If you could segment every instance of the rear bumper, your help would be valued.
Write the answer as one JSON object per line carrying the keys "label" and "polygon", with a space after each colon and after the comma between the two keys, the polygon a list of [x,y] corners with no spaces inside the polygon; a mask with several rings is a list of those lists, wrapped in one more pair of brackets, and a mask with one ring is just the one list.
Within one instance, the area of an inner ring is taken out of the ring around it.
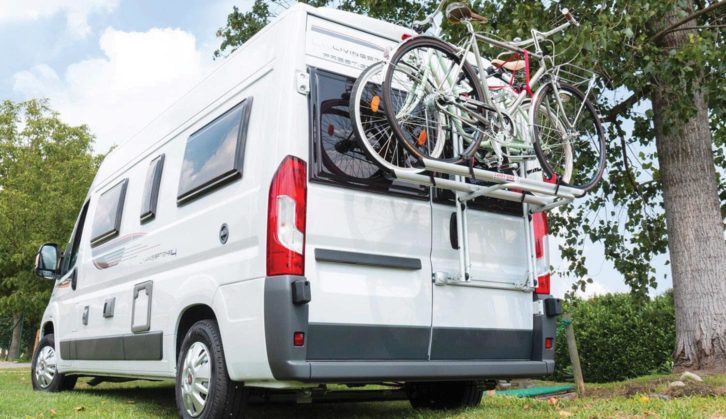
{"label": "rear bumper", "polygon": [[309,382],[348,382],[411,381],[468,380],[532,377],[539,377],[552,374],[554,370],[554,361],[501,361],[496,361],[289,361],[278,364],[278,368],[273,369],[276,379]]}
{"label": "rear bumper", "polygon": [[[400,359],[384,356],[385,352],[376,353],[375,348],[369,348],[363,353],[357,354],[355,359],[335,359],[335,354],[330,354],[332,359],[321,359],[308,341],[303,347],[296,347],[291,343],[294,332],[302,332],[309,336],[308,303],[293,304],[293,282],[305,281],[304,277],[287,276],[267,278],[265,284],[265,329],[267,356],[275,380],[323,383],[343,382],[416,381],[470,380],[502,378],[541,377],[554,373],[554,348],[544,349],[544,337],[554,337],[556,323],[555,318],[540,314],[534,316],[534,329],[527,340],[512,341],[505,330],[500,337],[491,331],[481,334],[472,329],[469,335],[475,338],[481,337],[481,342],[468,341],[467,344],[493,345],[497,342],[512,346],[508,352],[501,348],[496,351],[497,359],[467,359],[454,351],[450,351],[451,359],[425,359],[431,357],[425,355],[416,359]],[[338,339],[330,342],[331,346],[341,346]],[[516,354],[518,359],[506,359],[507,352],[511,356]],[[367,359],[360,359],[371,354],[376,356]]]}

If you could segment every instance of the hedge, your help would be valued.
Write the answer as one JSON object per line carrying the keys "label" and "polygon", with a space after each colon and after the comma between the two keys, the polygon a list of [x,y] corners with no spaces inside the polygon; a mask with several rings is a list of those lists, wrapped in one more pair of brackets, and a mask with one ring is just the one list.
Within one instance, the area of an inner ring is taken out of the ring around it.
{"label": "hedge", "polygon": [[[573,324],[584,376],[586,382],[604,382],[617,381],[648,374],[671,371],[672,365],[672,355],[675,345],[675,323],[673,299],[671,291],[646,301],[637,300],[628,294],[610,294],[586,300],[577,299],[565,302],[564,310],[572,316]],[[560,330],[556,339],[556,367],[555,378],[561,380],[571,378],[571,367],[565,339],[565,332]]]}

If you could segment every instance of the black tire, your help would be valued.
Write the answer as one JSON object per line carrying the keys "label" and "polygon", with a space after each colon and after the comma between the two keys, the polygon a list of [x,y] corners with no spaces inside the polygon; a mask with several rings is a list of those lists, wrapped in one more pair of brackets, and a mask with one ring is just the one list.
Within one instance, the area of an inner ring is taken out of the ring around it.
{"label": "black tire", "polygon": [[[561,98],[568,98],[563,102],[568,108],[564,110],[555,105],[557,101],[553,82],[549,82],[538,90],[531,110],[530,121],[535,152],[546,178],[552,178],[555,174],[562,184],[587,191],[593,188],[602,177],[606,162],[606,145],[604,133],[596,110],[579,89],[566,83],[558,82],[557,88]],[[559,141],[567,129],[562,121],[568,115],[570,110],[575,115],[580,115],[574,123],[577,136],[575,141],[567,140]],[[566,163],[569,153],[571,161]]]}
{"label": "black tire", "polygon": [[[42,337],[34,354],[31,365],[31,378],[33,390],[42,391],[55,392],[73,390],[77,381],[77,376],[69,376],[57,372],[56,367],[57,360],[59,359],[59,352],[56,350],[54,342],[54,334],[48,334]],[[51,366],[53,371],[51,380],[37,376],[40,368],[41,372],[46,371],[50,372]],[[54,359],[52,366],[47,355],[52,352]]]}
{"label": "black tire", "polygon": [[[460,73],[456,84],[470,89],[467,93],[470,98],[480,102],[484,102],[484,93],[475,71],[467,61],[462,62],[462,58],[452,46],[445,42],[433,37],[422,36],[406,42],[397,49],[389,63],[384,81],[383,100],[387,119],[396,137],[410,154],[420,159],[430,159],[452,163],[457,163],[470,158],[478,149],[483,137],[481,130],[488,127],[481,127],[479,123],[469,122],[462,123],[471,131],[469,142],[461,152],[455,155],[451,144],[453,136],[452,126],[453,118],[449,116],[442,116],[442,112],[429,109],[426,105],[417,105],[416,109],[424,115],[425,120],[437,124],[442,120],[447,121],[447,128],[443,130],[445,138],[441,139],[438,135],[433,140],[426,135],[421,136],[422,130],[418,122],[410,122],[404,127],[397,117],[397,113],[401,107],[400,103],[405,96],[403,92],[396,89],[394,80],[395,74],[405,74],[404,69],[413,73],[417,68],[404,60],[407,54],[414,50],[427,48],[441,54],[444,58],[457,65],[462,64]],[[433,153],[431,149],[433,143],[438,145],[440,140],[448,143],[446,148],[442,151]],[[442,132],[440,123],[434,127],[436,132]],[[482,108],[475,111],[486,114]],[[434,113],[434,117],[429,118],[429,113]],[[437,89],[429,85],[433,92]],[[454,102],[460,98],[453,98]],[[422,117],[416,117],[420,121]]]}
{"label": "black tire", "polygon": [[445,382],[423,383],[407,383],[406,390],[409,400],[413,408],[418,409],[424,408],[425,409],[444,410],[478,406],[481,402],[483,391],[475,382],[465,381],[460,382]]}
{"label": "black tire", "polygon": [[[241,417],[245,406],[246,392],[242,383],[230,381],[227,371],[221,337],[217,324],[214,320],[203,320],[194,324],[185,335],[180,351],[177,363],[176,394],[176,403],[181,418],[202,418]],[[206,387],[208,391],[201,409],[190,413],[185,406],[185,402],[182,395],[182,380],[193,380],[186,367],[185,363],[188,352],[196,343],[201,343],[207,350],[205,364],[209,365],[210,376]]]}

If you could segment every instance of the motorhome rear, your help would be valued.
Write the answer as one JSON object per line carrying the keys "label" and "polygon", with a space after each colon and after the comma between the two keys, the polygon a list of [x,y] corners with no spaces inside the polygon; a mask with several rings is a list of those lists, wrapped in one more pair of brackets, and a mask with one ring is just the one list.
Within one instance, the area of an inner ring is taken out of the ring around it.
{"label": "motorhome rear", "polygon": [[215,417],[238,410],[250,389],[301,389],[329,383],[403,382],[414,406],[447,407],[478,404],[482,389],[498,378],[546,376],[554,371],[553,345],[556,305],[543,281],[537,290],[520,286],[532,275],[530,242],[546,255],[543,219],[524,214],[522,205],[482,197],[467,208],[473,282],[433,281],[458,273],[458,238],[452,230],[452,193],[390,179],[358,148],[348,113],[349,92],[358,74],[399,42],[408,29],[346,12],[295,5],[251,39],[203,81],[134,137],[106,156],[91,187],[57,271],[53,246],[40,249],[39,270],[57,281],[41,324],[42,339],[33,361],[33,385],[38,390],[72,389],[77,376],[156,379],[176,377],[179,412],[183,417]]}

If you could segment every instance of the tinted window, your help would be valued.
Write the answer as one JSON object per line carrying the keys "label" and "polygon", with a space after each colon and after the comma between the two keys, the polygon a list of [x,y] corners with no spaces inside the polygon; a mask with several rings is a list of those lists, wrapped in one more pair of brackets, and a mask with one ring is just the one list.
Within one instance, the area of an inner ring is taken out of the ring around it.
{"label": "tinted window", "polygon": [[240,176],[247,125],[252,99],[248,98],[190,136],[187,142],[182,167],[178,193],[178,203],[183,203]]}
{"label": "tinted window", "polygon": [[401,195],[426,198],[428,193],[428,188],[396,181],[388,178],[380,168],[369,159],[358,143],[349,114],[349,101],[351,89],[355,79],[316,69],[311,69],[312,88],[311,103],[312,155],[311,174],[312,180],[369,191],[388,192]]}
{"label": "tinted window", "polygon": [[75,265],[80,247],[83,229],[89,204],[87,200],[82,209],[68,247],[64,258],[63,265],[64,266],[63,273],[64,273]]}
{"label": "tinted window", "polygon": [[116,237],[119,233],[123,209],[124,201],[128,179],[125,179],[105,192],[100,196],[96,207],[92,228],[92,239],[91,244],[94,246]]}
{"label": "tinted window", "polygon": [[143,197],[142,197],[141,220],[143,222],[147,222],[155,218],[160,184],[164,162],[164,155],[160,155],[151,161],[147,172]]}

